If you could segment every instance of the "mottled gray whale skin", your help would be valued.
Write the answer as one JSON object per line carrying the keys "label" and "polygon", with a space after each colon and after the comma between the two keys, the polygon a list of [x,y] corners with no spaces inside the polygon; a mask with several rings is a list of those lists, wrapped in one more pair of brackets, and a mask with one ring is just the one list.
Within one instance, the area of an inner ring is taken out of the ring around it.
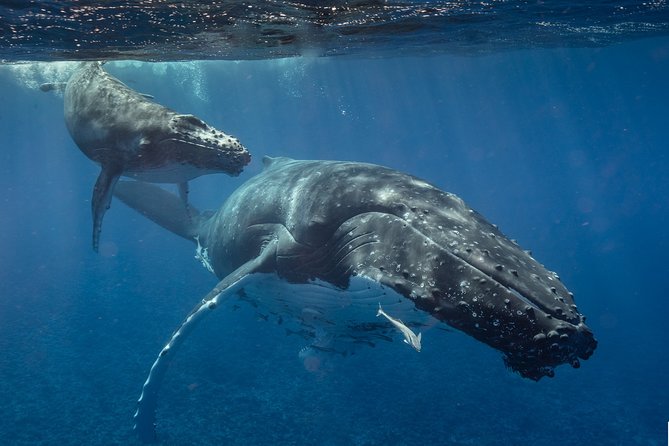
{"label": "mottled gray whale skin", "polygon": [[[160,188],[136,182],[119,182],[115,193],[122,201],[168,229],[188,239],[198,238],[221,282],[198,304],[161,352],[151,370],[138,404],[135,429],[144,441],[153,441],[158,388],[170,358],[196,322],[230,296],[256,296],[261,305],[272,305],[289,314],[291,307],[319,309],[319,316],[332,327],[329,305],[350,308],[345,326],[355,332],[355,320],[372,320],[381,301],[385,310],[397,314],[405,304],[411,308],[406,314],[431,316],[503,352],[506,365],[524,377],[535,380],[552,375],[555,367],[566,362],[576,368],[594,352],[597,342],[574,303],[573,297],[557,277],[457,197],[410,175],[376,165],[333,161],[298,161],[285,158],[265,159],[265,170],[239,187],[215,214],[199,214],[192,220],[179,211],[178,199]],[[376,326],[360,323],[358,333],[370,333]],[[314,291],[317,285],[334,290],[330,294]],[[292,290],[283,297],[281,283],[288,284]],[[423,333],[423,347],[429,349],[429,335]]]}
{"label": "mottled gray whale skin", "polygon": [[100,165],[102,169],[94,188],[92,200],[93,228],[93,248],[97,252],[104,213],[110,206],[113,189],[118,178],[122,175],[150,182],[179,184],[183,200],[186,201],[187,181],[206,174],[223,173],[238,175],[250,160],[250,155],[237,139],[220,132],[193,115],[179,114],[155,102],[148,97],[133,90],[103,70],[100,62],[93,62],[85,64],[71,76],[65,88],[64,97],[64,112],[66,125],[74,141],[86,156]]}

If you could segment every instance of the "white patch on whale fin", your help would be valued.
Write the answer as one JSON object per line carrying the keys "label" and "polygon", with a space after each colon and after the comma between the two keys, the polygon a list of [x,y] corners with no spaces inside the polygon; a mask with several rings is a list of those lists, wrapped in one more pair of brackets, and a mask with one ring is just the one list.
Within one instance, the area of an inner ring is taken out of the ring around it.
{"label": "white patch on whale fin", "polygon": [[199,240],[199,235],[194,237],[196,241],[197,245],[196,250],[195,259],[199,260],[206,269],[211,273],[215,273],[210,261],[208,254],[208,248],[203,248]]}

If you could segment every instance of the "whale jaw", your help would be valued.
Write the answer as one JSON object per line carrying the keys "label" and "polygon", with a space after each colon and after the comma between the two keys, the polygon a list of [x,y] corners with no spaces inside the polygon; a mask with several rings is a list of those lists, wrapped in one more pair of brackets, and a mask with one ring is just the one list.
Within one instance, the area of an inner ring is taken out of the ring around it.
{"label": "whale jaw", "polygon": [[161,150],[171,154],[176,162],[186,162],[196,168],[208,172],[222,172],[234,176],[238,175],[251,160],[250,152],[236,138],[216,129],[193,115],[185,115],[181,114],[172,116],[168,125],[170,131],[158,144]]}

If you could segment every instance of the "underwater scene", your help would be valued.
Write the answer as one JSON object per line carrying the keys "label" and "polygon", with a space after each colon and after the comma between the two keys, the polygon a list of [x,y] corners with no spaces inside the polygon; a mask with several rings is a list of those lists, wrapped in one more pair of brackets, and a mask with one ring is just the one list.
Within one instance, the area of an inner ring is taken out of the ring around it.
{"label": "underwater scene", "polygon": [[665,2],[464,2],[422,1],[185,2],[144,0],[136,2],[1,2],[0,7],[0,113],[0,443],[10,445],[555,445],[669,445],[669,337],[667,289],[669,240],[669,8]]}

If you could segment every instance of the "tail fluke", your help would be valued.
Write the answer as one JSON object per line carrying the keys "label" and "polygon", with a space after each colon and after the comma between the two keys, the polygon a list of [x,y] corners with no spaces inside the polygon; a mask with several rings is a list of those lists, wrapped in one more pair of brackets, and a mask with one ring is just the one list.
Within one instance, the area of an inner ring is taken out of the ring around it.
{"label": "tail fluke", "polygon": [[39,89],[44,92],[56,91],[60,93],[64,92],[66,86],[66,82],[56,82],[52,83],[46,83],[39,85]]}

